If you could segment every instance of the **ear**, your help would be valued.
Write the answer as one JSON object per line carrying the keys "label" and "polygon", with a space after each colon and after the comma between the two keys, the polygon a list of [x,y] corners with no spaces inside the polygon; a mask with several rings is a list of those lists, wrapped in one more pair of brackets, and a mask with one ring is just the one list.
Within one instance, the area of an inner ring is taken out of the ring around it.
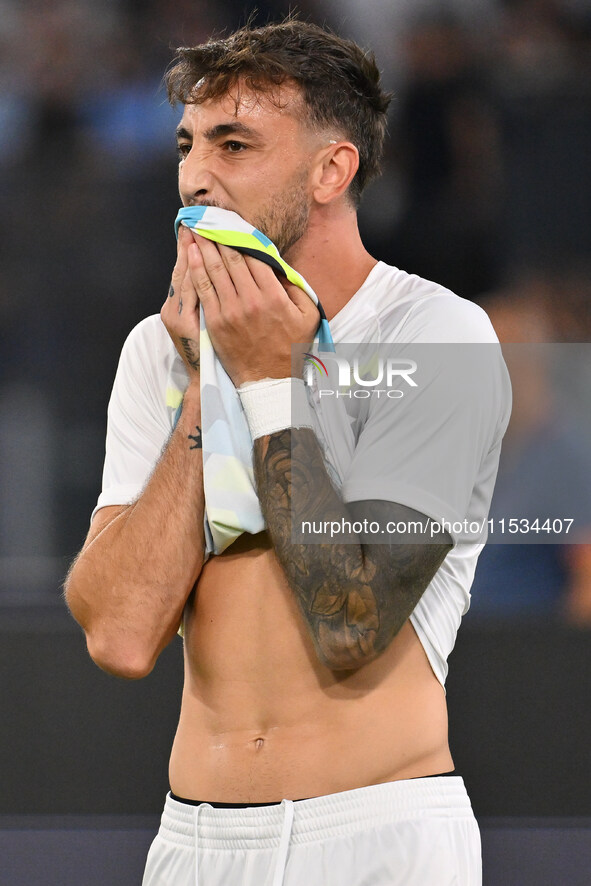
{"label": "ear", "polygon": [[359,156],[357,148],[349,141],[340,141],[331,144],[319,152],[316,166],[313,173],[312,194],[317,203],[327,204],[339,197],[345,192],[355,175],[359,166]]}

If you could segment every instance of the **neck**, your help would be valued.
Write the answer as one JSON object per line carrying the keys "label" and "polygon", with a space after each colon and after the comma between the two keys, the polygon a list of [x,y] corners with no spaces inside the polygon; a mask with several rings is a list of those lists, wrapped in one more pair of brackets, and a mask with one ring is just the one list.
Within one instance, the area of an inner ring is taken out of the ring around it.
{"label": "neck", "polygon": [[359,289],[377,262],[367,251],[362,243],[358,228],[356,212],[347,205],[336,206],[332,205],[312,209],[309,225],[306,232],[284,257],[307,281],[317,294],[329,320],[333,318]]}

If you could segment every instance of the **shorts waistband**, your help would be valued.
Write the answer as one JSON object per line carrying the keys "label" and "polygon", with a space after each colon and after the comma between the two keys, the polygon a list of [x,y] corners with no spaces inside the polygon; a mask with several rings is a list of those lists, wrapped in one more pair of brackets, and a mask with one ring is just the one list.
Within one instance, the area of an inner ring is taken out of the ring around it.
{"label": "shorts waistband", "polygon": [[[278,800],[269,802],[237,802],[233,803],[190,799],[175,795],[170,789],[169,795],[172,799],[190,806],[198,806],[206,804],[216,808],[242,808],[280,805],[282,801]],[[440,778],[460,775],[455,769],[453,770],[429,776],[417,776],[413,778],[435,777]],[[308,798],[298,798],[301,799],[310,799]]]}
{"label": "shorts waistband", "polygon": [[[354,834],[389,823],[410,819],[447,817],[473,819],[472,807],[461,776],[443,778],[431,777],[390,782],[293,802],[294,815],[291,831],[291,843],[301,844]],[[201,849],[227,850],[275,848],[281,836],[285,815],[284,804],[242,808],[215,808],[206,803],[194,807],[172,799],[169,794],[166,800],[159,833],[162,838],[177,845],[194,847],[196,838]]]}

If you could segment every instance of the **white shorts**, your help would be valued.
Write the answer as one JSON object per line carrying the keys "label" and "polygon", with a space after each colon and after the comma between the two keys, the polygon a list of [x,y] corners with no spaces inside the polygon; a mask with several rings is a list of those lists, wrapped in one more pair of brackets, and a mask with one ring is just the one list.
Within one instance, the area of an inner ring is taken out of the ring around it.
{"label": "white shorts", "polygon": [[239,808],[215,808],[205,803],[194,807],[167,797],[159,832],[149,852],[142,886],[482,886],[480,834],[462,778],[453,776],[402,780],[295,802],[287,800],[270,806]]}

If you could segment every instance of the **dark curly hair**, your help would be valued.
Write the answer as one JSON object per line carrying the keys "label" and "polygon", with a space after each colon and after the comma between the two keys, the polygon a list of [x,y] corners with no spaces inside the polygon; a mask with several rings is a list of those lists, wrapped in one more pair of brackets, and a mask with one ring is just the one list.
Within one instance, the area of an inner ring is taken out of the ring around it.
{"label": "dark curly hair", "polygon": [[391,96],[380,89],[380,76],[373,54],[365,52],[356,44],[314,24],[289,18],[283,21],[255,28],[247,25],[224,39],[214,39],[192,48],[180,48],[165,78],[170,103],[194,104],[222,97],[240,80],[249,89],[270,93],[284,82],[295,82],[301,91],[309,125],[314,128],[334,128],[357,147],[359,154],[359,168],[348,191],[354,205],[358,206],[362,191],[369,182],[380,174],[383,145],[386,129],[386,114]]}

